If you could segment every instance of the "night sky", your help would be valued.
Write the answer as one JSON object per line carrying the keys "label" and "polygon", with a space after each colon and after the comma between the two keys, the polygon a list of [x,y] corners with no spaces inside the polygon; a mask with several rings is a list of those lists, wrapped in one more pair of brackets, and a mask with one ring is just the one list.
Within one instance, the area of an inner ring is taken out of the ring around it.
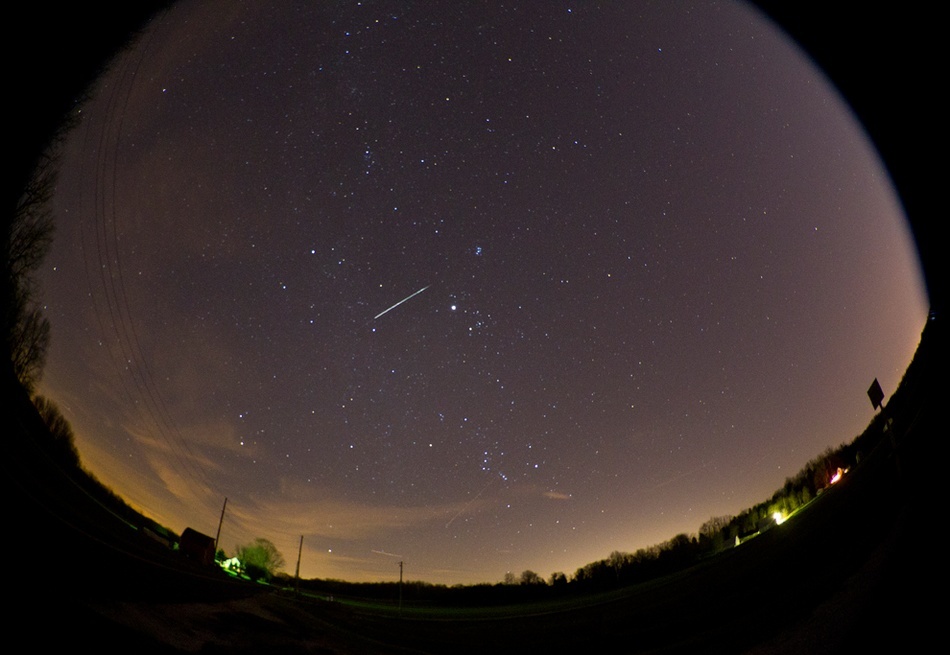
{"label": "night sky", "polygon": [[84,465],[136,507],[178,532],[189,526],[214,536],[224,498],[229,498],[220,544],[228,552],[258,536],[275,542],[293,572],[300,535],[304,537],[301,576],[362,580],[397,580],[402,559],[407,578],[448,583],[497,582],[507,573],[572,571],[615,550],[635,551],[762,501],[814,456],[859,434],[874,414],[865,392],[875,376],[889,395],[909,362],[926,320],[927,300],[912,238],[886,171],[850,111],[807,58],[749,6],[733,3],[244,2],[184,1],[157,18],[93,89],[66,141],[54,206],[58,235],[41,276],[54,338],[41,391],[55,399],[73,425]]}

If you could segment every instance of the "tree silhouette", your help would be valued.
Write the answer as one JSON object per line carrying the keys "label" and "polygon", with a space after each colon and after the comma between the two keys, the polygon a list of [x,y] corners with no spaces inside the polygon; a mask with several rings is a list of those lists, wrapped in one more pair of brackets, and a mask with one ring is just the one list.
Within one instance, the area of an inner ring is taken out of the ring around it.
{"label": "tree silhouette", "polygon": [[539,574],[531,570],[524,570],[520,577],[520,585],[544,585],[545,581]]}
{"label": "tree silhouette", "polygon": [[713,552],[717,552],[730,544],[728,539],[730,527],[734,521],[734,517],[730,515],[713,516],[702,524],[699,529],[698,539],[703,549]]}
{"label": "tree silhouette", "polygon": [[76,448],[74,434],[71,426],[58,407],[53,401],[43,396],[38,395],[33,400],[35,406],[49,429],[51,440],[52,454],[58,462],[75,468],[80,465],[80,458]]}
{"label": "tree silhouette", "polygon": [[2,246],[5,254],[1,293],[4,344],[16,375],[25,388],[32,393],[41,377],[50,338],[50,325],[40,309],[39,288],[34,276],[52,244],[54,225],[49,201],[55,184],[54,162],[52,155],[44,158],[18,201],[13,216],[4,226]]}
{"label": "tree silhouette", "polygon": [[236,555],[243,565],[248,576],[255,580],[269,580],[284,563],[283,557],[272,542],[263,538],[256,538],[253,543],[237,547]]}

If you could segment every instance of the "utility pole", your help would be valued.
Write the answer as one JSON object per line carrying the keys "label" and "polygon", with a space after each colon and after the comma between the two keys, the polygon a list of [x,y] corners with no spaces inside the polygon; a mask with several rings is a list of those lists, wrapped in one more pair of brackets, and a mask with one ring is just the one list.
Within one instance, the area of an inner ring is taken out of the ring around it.
{"label": "utility pole", "polygon": [[399,564],[400,571],[399,588],[399,599],[398,610],[401,615],[402,601],[402,597],[403,575],[403,561],[401,560]]}
{"label": "utility pole", "polygon": [[222,526],[228,499],[227,500],[227,496],[224,500],[216,536],[215,541],[215,558],[217,554],[218,547],[221,531]]}
{"label": "utility pole", "polygon": [[303,535],[301,535],[300,540],[298,551],[298,556],[295,575],[295,592],[298,597],[299,595],[299,571],[302,551]]}

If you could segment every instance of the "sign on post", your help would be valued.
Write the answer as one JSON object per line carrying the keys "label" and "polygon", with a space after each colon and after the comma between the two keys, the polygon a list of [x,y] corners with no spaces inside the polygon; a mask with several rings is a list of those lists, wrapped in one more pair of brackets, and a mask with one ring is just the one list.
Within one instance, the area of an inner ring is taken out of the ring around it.
{"label": "sign on post", "polygon": [[884,393],[876,377],[867,392],[869,398],[874,409],[882,408],[883,406]]}

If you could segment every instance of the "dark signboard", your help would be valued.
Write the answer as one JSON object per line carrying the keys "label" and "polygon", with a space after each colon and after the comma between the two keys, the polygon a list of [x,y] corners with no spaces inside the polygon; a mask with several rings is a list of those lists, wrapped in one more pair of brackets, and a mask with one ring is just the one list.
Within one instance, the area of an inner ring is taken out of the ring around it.
{"label": "dark signboard", "polygon": [[884,397],[883,391],[876,377],[867,392],[869,398],[872,404],[875,409],[881,408]]}

